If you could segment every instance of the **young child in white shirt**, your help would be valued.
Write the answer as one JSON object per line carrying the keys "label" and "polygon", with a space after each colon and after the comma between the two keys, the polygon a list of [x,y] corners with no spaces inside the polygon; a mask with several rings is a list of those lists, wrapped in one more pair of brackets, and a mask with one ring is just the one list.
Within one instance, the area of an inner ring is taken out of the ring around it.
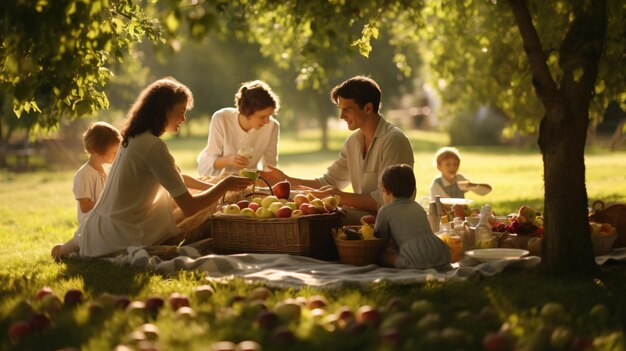
{"label": "young child in white shirt", "polygon": [[460,152],[455,147],[443,147],[437,151],[434,158],[436,168],[441,172],[441,176],[434,179],[431,184],[430,189],[430,195],[433,200],[438,195],[443,198],[464,198],[467,191],[472,191],[480,195],[485,195],[491,191],[492,187],[488,184],[473,183],[468,180],[462,175],[458,173],[461,160]]}
{"label": "young child in white shirt", "polygon": [[79,223],[83,221],[94,206],[103,189],[106,182],[107,174],[104,164],[111,164],[116,156],[122,138],[120,132],[113,126],[105,122],[96,122],[89,126],[83,135],[83,143],[85,151],[89,154],[88,161],[75,173],[73,184],[73,191],[77,204],[77,215]]}
{"label": "young child in white shirt", "polygon": [[424,269],[435,268],[441,270],[445,270],[450,268],[451,253],[449,247],[433,233],[424,210],[414,199],[416,191],[416,182],[413,170],[409,165],[400,164],[387,167],[383,172],[381,178],[383,197],[385,205],[380,208],[375,221],[375,235],[385,240],[384,247],[380,254],[379,261],[381,265],[399,268],[413,268]]}

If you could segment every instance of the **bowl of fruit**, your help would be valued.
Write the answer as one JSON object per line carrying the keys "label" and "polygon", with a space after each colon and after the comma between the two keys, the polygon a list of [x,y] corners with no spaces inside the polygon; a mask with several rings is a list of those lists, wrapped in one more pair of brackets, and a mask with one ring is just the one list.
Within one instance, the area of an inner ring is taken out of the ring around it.
{"label": "bowl of fruit", "polygon": [[614,243],[617,237],[617,232],[615,227],[608,223],[599,223],[591,221],[589,224],[590,228],[591,239],[593,247],[593,251],[595,256],[605,255],[611,252]]}

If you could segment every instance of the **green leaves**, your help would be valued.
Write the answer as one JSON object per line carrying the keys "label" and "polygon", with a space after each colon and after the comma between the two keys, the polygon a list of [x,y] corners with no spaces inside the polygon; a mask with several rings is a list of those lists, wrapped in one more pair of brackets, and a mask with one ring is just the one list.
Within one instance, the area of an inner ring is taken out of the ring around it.
{"label": "green leaves", "polygon": [[362,31],[362,35],[360,39],[354,41],[351,45],[353,46],[357,46],[360,54],[368,58],[371,51],[372,47],[370,42],[372,37],[377,40],[379,35],[379,30],[376,22],[372,22],[365,25]]}
{"label": "green leaves", "polygon": [[109,106],[103,89],[112,75],[107,67],[120,60],[133,44],[138,42],[145,36],[156,41],[161,35],[155,20],[146,17],[140,8],[129,0],[58,0],[52,1],[40,0],[35,2],[8,1],[0,3],[0,17],[4,19],[0,28],[0,34],[4,38],[0,51],[0,64],[3,68],[0,74],[0,93],[12,97],[14,115],[3,115],[1,119],[20,118],[24,113],[40,115],[37,119],[40,127],[45,128],[54,127],[63,116],[69,117],[84,116]]}

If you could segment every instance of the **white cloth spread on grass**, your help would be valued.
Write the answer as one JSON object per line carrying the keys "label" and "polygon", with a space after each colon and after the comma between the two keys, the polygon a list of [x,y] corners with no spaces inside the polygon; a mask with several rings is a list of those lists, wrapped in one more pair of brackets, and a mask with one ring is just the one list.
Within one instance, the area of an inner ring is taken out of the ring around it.
{"label": "white cloth spread on grass", "polygon": [[[182,270],[194,270],[207,273],[207,279],[222,282],[238,277],[247,282],[255,282],[277,287],[299,287],[310,286],[320,288],[338,288],[348,285],[366,286],[373,283],[384,282],[407,285],[428,281],[442,281],[467,278],[474,276],[492,276],[501,272],[507,267],[530,268],[540,263],[541,259],[535,255],[518,259],[497,260],[483,263],[467,258],[459,262],[455,269],[443,273],[432,268],[427,270],[386,268],[370,265],[359,267],[305,257],[282,254],[258,254],[212,255],[201,256],[196,249],[184,246],[179,248],[180,257],[164,261],[155,256],[149,256],[146,250],[140,247],[130,247],[122,254],[108,260],[118,264],[146,268],[164,274],[170,274]],[[608,255],[596,257],[596,262],[601,265],[611,260],[626,262],[626,248],[615,249]]]}

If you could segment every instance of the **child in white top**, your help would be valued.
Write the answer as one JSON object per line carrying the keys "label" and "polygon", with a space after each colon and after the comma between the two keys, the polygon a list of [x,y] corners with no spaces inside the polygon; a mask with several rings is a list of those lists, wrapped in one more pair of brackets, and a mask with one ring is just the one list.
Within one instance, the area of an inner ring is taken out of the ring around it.
{"label": "child in white top", "polygon": [[77,204],[77,213],[78,223],[82,222],[87,215],[95,205],[105,185],[107,174],[103,164],[112,164],[122,139],[120,132],[113,126],[105,122],[97,122],[88,127],[83,136],[83,143],[85,151],[89,154],[88,160],[77,172],[74,177],[73,186],[73,191]]}
{"label": "child in white top", "polygon": [[267,165],[276,165],[278,157],[279,122],[271,115],[279,110],[279,98],[266,83],[258,80],[242,84],[235,97],[236,108],[222,108],[212,116],[209,131],[207,145],[197,157],[198,165],[198,174],[202,176],[218,177],[224,170],[230,173],[236,172],[244,168],[257,168],[262,169]]}
{"label": "child in white top", "polygon": [[458,173],[461,159],[459,151],[453,147],[442,147],[436,153],[434,159],[436,168],[441,172],[441,176],[434,179],[431,184],[430,189],[431,198],[434,199],[438,195],[443,198],[464,198],[465,192],[472,191],[480,195],[485,195],[491,191],[492,187],[488,184],[473,183],[468,180],[462,175]]}
{"label": "child in white top", "polygon": [[401,164],[387,167],[383,172],[381,178],[383,197],[385,204],[378,212],[375,224],[375,235],[385,240],[384,248],[381,252],[379,259],[380,265],[401,268],[411,268],[426,269],[430,268],[443,269],[450,269],[449,263],[451,258],[451,252],[447,245],[433,233],[424,210],[414,199],[416,190],[416,183],[413,170],[409,165]]}

